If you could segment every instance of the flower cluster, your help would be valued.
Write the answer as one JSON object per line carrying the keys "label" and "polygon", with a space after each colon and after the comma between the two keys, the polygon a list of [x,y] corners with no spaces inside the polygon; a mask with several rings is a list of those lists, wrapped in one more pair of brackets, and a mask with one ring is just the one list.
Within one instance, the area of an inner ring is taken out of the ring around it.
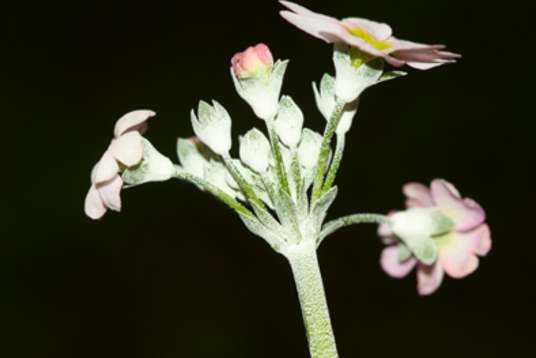
{"label": "flower cluster", "polygon": [[[268,47],[260,43],[232,56],[230,71],[236,90],[266,127],[266,134],[254,127],[239,138],[239,158],[231,158],[232,139],[230,115],[220,103],[200,101],[197,110],[189,113],[195,137],[177,139],[177,152],[180,164],[175,165],[160,153],[142,136],[147,126],[146,121],[156,113],[147,110],[133,111],[118,119],[112,142],[92,171],[90,188],[85,201],[85,214],[94,219],[102,217],[107,209],[121,211],[120,191],[124,184],[131,186],[151,181],[167,180],[172,177],[188,181],[218,197],[236,211],[250,231],[263,238],[277,251],[284,253],[288,248],[304,242],[317,245],[327,236],[343,226],[363,222],[381,223],[379,233],[384,243],[390,245],[382,251],[381,266],[392,277],[404,277],[416,265],[420,294],[430,294],[438,288],[445,272],[452,277],[464,277],[478,268],[478,256],[486,255],[492,244],[483,209],[471,199],[463,199],[451,183],[438,179],[433,181],[430,189],[412,182],[404,187],[407,210],[393,213],[388,216],[375,214],[355,214],[323,224],[327,211],[337,195],[337,187],[332,185],[342,158],[345,133],[349,131],[358,107],[360,95],[365,89],[378,83],[404,75],[400,72],[383,72],[384,60],[395,66],[407,65],[420,69],[426,69],[454,62],[460,55],[442,51],[444,45],[427,45],[396,39],[388,25],[360,18],[347,18],[339,20],[313,12],[291,2],[281,1],[290,11],[280,12],[284,18],[309,34],[335,44],[333,58],[336,75],[324,74],[319,86],[312,84],[318,109],[327,120],[324,136],[304,127],[304,114],[290,96],[280,94],[288,61],[275,61]],[[338,137],[335,153],[331,152],[330,142],[334,134]]]}
{"label": "flower cluster", "polygon": [[[274,61],[271,53],[266,45],[259,44],[234,55],[232,60],[231,75],[238,93],[252,108],[255,114],[265,122],[268,136],[255,127],[240,137],[239,158],[231,158],[229,151],[232,145],[231,134],[231,118],[225,108],[215,101],[211,104],[200,101],[197,111],[191,111],[191,120],[196,137],[179,138],[177,148],[181,170],[202,189],[212,188],[212,193],[239,201],[251,207],[255,214],[237,210],[245,224],[255,233],[265,239],[270,245],[278,250],[287,243],[299,241],[306,237],[316,239],[320,225],[319,218],[323,216],[329,205],[324,204],[324,209],[318,209],[313,216],[307,211],[310,204],[307,198],[307,191],[312,183],[322,140],[321,134],[303,127],[303,112],[289,96],[280,96],[284,71],[288,61]],[[277,219],[273,217],[271,211],[275,211]]]}
{"label": "flower cluster", "polygon": [[[485,256],[491,248],[491,240],[488,225],[484,223],[485,214],[481,206],[471,199],[462,197],[453,185],[441,179],[434,179],[431,184],[430,189],[420,183],[411,183],[404,186],[403,191],[407,198],[406,203],[407,211],[390,213],[391,225],[385,224],[380,225],[378,232],[385,244],[390,245],[383,250],[380,261],[382,267],[390,276],[398,278],[406,276],[417,265],[418,291],[422,296],[433,293],[441,283],[445,272],[453,278],[462,278],[476,270],[479,262],[477,256]],[[438,254],[416,253],[419,247],[429,247],[430,251]]]}

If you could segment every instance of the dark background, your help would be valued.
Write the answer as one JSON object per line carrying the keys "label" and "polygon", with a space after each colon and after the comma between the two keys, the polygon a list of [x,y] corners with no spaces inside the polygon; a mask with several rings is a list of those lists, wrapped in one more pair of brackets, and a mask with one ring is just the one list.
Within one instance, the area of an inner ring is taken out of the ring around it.
{"label": "dark background", "polygon": [[[320,132],[325,124],[315,106],[310,84],[326,72],[333,73],[330,46],[296,29],[277,15],[283,7],[275,1],[115,1],[77,1],[18,1],[1,4],[0,36],[3,49],[0,61],[0,93],[2,132],[0,275],[0,356],[8,358],[119,357],[137,358],[202,357],[226,358],[309,357],[300,311],[288,263],[258,238],[248,232],[233,212],[193,186],[176,180],[123,191],[123,214],[110,212],[100,221],[91,221],[82,212],[91,169],[108,145],[116,119],[132,109],[148,108],[158,112],[145,136],[175,162],[175,138],[192,136],[188,113],[200,99],[220,101],[233,116],[233,139],[250,128],[262,124],[235,92],[228,72],[231,55],[261,41],[269,45],[276,58],[291,59],[282,93],[291,95],[306,115],[306,125]],[[472,3],[465,1],[389,1],[375,2],[302,0],[301,4],[315,11],[337,17],[359,16],[391,24],[396,37],[426,43],[445,43],[451,51],[464,54],[458,64],[421,72],[407,67],[408,77],[366,90],[351,132],[338,181],[340,194],[328,218],[362,211],[383,213],[403,206],[402,185],[412,180],[427,183],[437,176],[453,182],[464,195],[476,199],[486,210],[494,246],[475,273],[462,280],[445,279],[439,290],[430,297],[418,297],[414,271],[404,280],[390,279],[377,264],[382,247],[371,224],[344,229],[329,238],[318,251],[340,357],[535,357],[534,230],[534,119],[531,86],[533,50],[526,12],[513,1]]]}

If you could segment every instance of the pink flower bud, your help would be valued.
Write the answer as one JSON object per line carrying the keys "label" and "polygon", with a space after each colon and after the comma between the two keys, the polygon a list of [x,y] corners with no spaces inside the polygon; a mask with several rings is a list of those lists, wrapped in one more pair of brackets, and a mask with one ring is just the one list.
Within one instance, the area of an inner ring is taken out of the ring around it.
{"label": "pink flower bud", "polygon": [[273,57],[268,47],[264,44],[261,43],[248,48],[243,52],[235,54],[232,59],[232,64],[235,75],[239,78],[246,76],[256,76],[263,75],[270,71],[273,65]]}

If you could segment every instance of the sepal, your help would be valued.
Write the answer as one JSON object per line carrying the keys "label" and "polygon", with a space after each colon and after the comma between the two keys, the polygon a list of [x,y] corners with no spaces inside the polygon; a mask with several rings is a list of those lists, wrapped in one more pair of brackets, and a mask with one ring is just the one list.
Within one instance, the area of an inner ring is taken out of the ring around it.
{"label": "sepal", "polygon": [[158,152],[148,140],[142,137],[143,156],[141,161],[138,165],[127,168],[123,173],[122,176],[123,181],[130,186],[142,184],[147,182],[164,181],[170,179],[174,171],[173,164],[170,159]]}
{"label": "sepal", "polygon": [[276,119],[274,122],[275,131],[283,144],[290,148],[295,148],[300,141],[304,118],[302,111],[289,96],[281,96],[279,112]]}
{"label": "sepal", "polygon": [[[313,81],[313,89],[317,106],[319,110],[326,120],[329,121],[336,103],[335,88],[335,79],[331,76],[325,73],[320,82],[320,90],[318,90],[316,85]],[[359,98],[349,103],[346,103],[341,117],[335,131],[339,134],[344,134],[349,130],[351,126],[358,107]]]}
{"label": "sepal", "polygon": [[336,73],[335,86],[335,93],[337,97],[347,103],[352,102],[358,98],[365,89],[375,84],[382,75],[384,62],[382,58],[373,58],[362,64],[356,68],[352,63],[348,50],[348,45],[337,41],[334,46],[333,59]]}
{"label": "sepal", "polygon": [[420,261],[427,265],[433,264],[436,260],[438,256],[438,249],[432,237],[449,231],[454,227],[454,223],[450,219],[434,209],[417,207],[413,207],[404,211],[397,212],[390,217],[390,225],[392,230],[407,246]]}
{"label": "sepal", "polygon": [[272,118],[276,115],[279,109],[279,96],[281,89],[285,71],[288,64],[288,60],[282,61],[278,60],[273,66],[267,81],[262,78],[254,76],[237,78],[232,67],[230,69],[233,82],[238,93],[252,108],[256,116],[264,120]]}
{"label": "sepal", "polygon": [[225,108],[215,101],[213,101],[213,106],[201,100],[198,107],[198,118],[195,114],[194,110],[191,111],[191,118],[192,126],[197,137],[204,143],[211,148],[214,153],[221,155],[228,153],[232,146],[231,133],[231,119]]}
{"label": "sepal", "polygon": [[262,132],[261,132],[255,128],[249,131],[241,138],[239,155],[242,162],[248,166],[254,171],[258,173],[262,173],[266,171],[269,165],[269,158],[271,149],[269,141]]}

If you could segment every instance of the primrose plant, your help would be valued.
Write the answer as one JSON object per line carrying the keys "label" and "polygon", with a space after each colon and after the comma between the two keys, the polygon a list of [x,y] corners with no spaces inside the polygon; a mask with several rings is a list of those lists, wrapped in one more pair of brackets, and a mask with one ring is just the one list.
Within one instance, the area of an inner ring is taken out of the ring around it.
{"label": "primrose plant", "polygon": [[[161,154],[142,136],[147,128],[147,120],[156,114],[148,110],[139,110],[128,113],[117,121],[112,142],[92,171],[90,189],[85,200],[85,212],[92,219],[101,218],[108,209],[121,211],[121,188],[174,178],[188,181],[221,200],[234,210],[248,229],[289,260],[295,279],[312,358],[333,358],[338,356],[316,255],[316,251],[322,241],[341,227],[361,223],[379,223],[378,234],[387,246],[381,254],[380,265],[391,277],[403,277],[416,266],[419,295],[429,295],[439,287],[445,272],[455,278],[465,277],[478,267],[478,256],[486,255],[492,244],[483,209],[473,200],[462,197],[453,185],[442,179],[433,179],[430,188],[418,183],[408,183],[402,188],[406,198],[406,210],[383,214],[359,213],[324,222],[327,211],[336,198],[338,190],[334,183],[343,155],[346,134],[351,127],[361,93],[368,87],[403,76],[404,72],[384,70],[384,62],[396,67],[405,65],[423,70],[454,62],[460,55],[443,51],[444,45],[427,45],[396,39],[388,25],[360,18],[347,18],[339,20],[313,12],[291,2],[280,2],[291,11],[282,11],[281,16],[303,31],[334,45],[333,54],[335,77],[325,73],[318,86],[313,83],[313,90],[318,108],[327,121],[323,135],[303,127],[304,115],[291,97],[280,94],[288,61],[274,61],[268,47],[260,43],[232,57],[230,72],[236,90],[266,126],[265,133],[253,127],[239,139],[239,158],[232,158],[231,117],[221,103],[200,101],[197,110],[190,113],[194,137],[177,139],[178,165]],[[336,139],[335,151],[330,148],[333,135]]]}

